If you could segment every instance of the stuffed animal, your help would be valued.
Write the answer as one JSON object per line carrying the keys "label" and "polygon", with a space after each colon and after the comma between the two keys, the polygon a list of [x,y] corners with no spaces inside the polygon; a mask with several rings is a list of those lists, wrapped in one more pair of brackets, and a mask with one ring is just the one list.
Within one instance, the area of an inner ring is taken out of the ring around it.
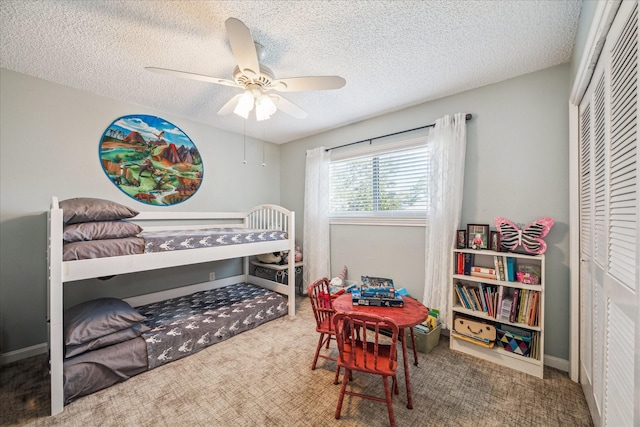
{"label": "stuffed animal", "polygon": [[331,279],[330,284],[331,286],[338,287],[342,287],[346,279],[347,273],[347,268],[346,264],[343,268],[342,272],[335,277]]}
{"label": "stuffed animal", "polygon": [[257,255],[257,258],[260,262],[268,264],[279,264],[281,261],[283,257],[283,253],[281,252],[273,252],[275,253],[271,253],[261,254]]}
{"label": "stuffed animal", "polygon": [[[299,262],[302,261],[303,257],[299,246],[295,246],[295,256],[294,260],[295,262]],[[283,257],[281,263],[284,264],[288,263],[288,251]]]}

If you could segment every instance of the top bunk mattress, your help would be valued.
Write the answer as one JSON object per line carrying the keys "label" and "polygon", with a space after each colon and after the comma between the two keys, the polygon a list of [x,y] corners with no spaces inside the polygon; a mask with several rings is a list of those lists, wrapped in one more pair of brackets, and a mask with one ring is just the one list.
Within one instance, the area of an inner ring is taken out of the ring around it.
{"label": "top bunk mattress", "polygon": [[285,240],[288,238],[286,232],[275,230],[265,230],[241,228],[206,228],[208,229],[165,231],[152,231],[148,232],[144,231],[138,235],[145,240],[145,247],[144,252],[148,253],[219,246],[224,246],[268,241]]}
{"label": "top bunk mattress", "polygon": [[150,253],[233,245],[272,241],[287,240],[288,236],[285,231],[239,228],[209,228],[205,229],[183,230],[143,231],[135,237],[112,239],[65,242],[63,249],[63,260],[68,261]]}

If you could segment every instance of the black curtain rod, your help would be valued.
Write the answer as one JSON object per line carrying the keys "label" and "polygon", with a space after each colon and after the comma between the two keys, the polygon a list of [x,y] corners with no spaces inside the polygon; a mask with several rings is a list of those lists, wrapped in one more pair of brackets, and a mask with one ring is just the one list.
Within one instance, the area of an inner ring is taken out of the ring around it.
{"label": "black curtain rod", "polygon": [[[431,124],[423,126],[414,128],[384,135],[366,139],[359,141],[346,144],[330,148],[325,149],[327,152],[332,150],[341,148],[361,143],[366,142],[372,143],[375,140],[384,138],[396,135],[414,131],[422,129],[429,128],[435,126],[435,124]],[[468,121],[472,119],[472,114],[468,113],[465,117],[465,120]]]}

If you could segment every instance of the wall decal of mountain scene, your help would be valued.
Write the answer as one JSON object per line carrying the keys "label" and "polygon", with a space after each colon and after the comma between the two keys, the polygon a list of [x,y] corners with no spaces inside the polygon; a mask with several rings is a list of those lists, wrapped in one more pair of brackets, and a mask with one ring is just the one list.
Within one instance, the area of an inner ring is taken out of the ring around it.
{"label": "wall decal of mountain scene", "polygon": [[183,202],[195,194],[201,184],[203,176],[203,165],[201,156],[195,145],[183,131],[173,124],[161,118],[147,115],[128,115],[117,119],[107,127],[101,138],[99,154],[102,167],[108,178],[122,191],[133,199],[146,204],[162,206],[172,205]]}

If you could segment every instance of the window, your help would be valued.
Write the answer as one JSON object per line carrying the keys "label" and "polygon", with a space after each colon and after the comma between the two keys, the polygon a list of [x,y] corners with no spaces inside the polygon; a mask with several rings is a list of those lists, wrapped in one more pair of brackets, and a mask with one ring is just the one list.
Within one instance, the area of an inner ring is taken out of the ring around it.
{"label": "window", "polygon": [[379,219],[388,218],[425,218],[427,209],[427,185],[429,161],[429,152],[423,138],[417,147],[414,140],[410,147],[379,149],[375,152],[351,156],[347,158],[332,160],[330,168],[330,214],[332,218],[375,218]]}

